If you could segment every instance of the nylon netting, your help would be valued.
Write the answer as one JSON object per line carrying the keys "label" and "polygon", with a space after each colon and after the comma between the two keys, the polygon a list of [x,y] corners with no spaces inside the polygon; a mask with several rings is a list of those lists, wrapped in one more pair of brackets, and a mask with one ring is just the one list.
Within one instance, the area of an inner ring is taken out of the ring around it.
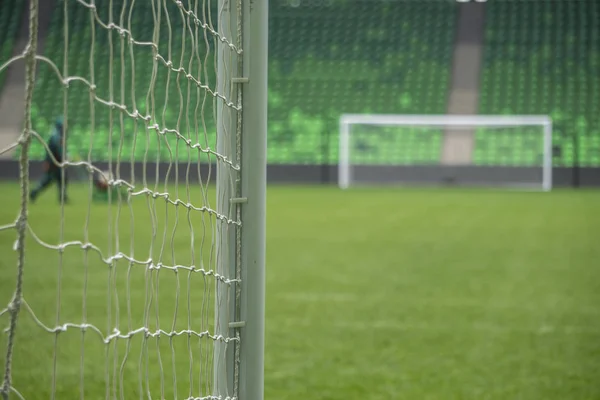
{"label": "nylon netting", "polygon": [[[217,199],[214,183],[217,167],[229,176],[218,180],[234,182],[239,171],[235,146],[222,153],[215,151],[217,134],[226,143],[235,143],[236,131],[224,123],[218,128],[217,110],[226,118],[241,109],[241,99],[226,77],[222,87],[217,86],[217,52],[229,59],[241,54],[240,28],[218,23],[221,13],[215,0],[58,0],[51,16],[38,16],[38,1],[29,2],[29,42],[23,53],[1,62],[0,72],[26,65],[23,130],[2,154],[14,153],[19,162],[20,186],[14,186],[15,210],[0,213],[15,220],[0,221],[0,244],[10,240],[13,256],[1,268],[13,268],[12,293],[0,293],[0,322],[6,330],[0,338],[3,381],[0,391],[5,398],[159,398],[216,399],[235,398],[235,393],[216,393],[213,377],[220,361],[213,350],[218,343],[235,343],[239,338],[223,336],[215,326],[215,285],[230,286],[239,281],[217,267],[220,255],[219,233],[242,225],[234,211],[230,211],[226,199]],[[70,184],[58,199],[52,187],[29,204],[29,191],[39,177],[50,131],[58,114],[64,118],[66,160],[54,162]],[[49,26],[38,44],[38,20],[48,18]],[[109,183],[106,191],[97,184],[102,181]],[[233,76],[233,69],[221,73]]]}
{"label": "nylon netting", "polygon": [[550,120],[543,116],[469,116],[371,115],[343,116],[340,140],[341,162],[339,172],[341,188],[356,185],[417,185],[476,186],[536,190],[551,190],[551,169],[552,145]]}

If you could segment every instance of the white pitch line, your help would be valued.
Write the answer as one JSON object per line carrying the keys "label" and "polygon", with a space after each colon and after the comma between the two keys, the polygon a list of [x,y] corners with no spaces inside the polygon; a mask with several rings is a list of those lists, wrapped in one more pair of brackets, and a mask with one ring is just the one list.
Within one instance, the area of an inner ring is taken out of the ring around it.
{"label": "white pitch line", "polygon": [[[360,295],[354,293],[332,292],[288,292],[273,296],[285,301],[291,301],[311,303],[312,302],[333,302],[337,303],[360,302],[389,302],[394,296],[371,293],[366,292]],[[409,305],[443,307],[513,310],[526,311],[540,313],[540,306],[529,306],[522,303],[516,304],[476,302],[458,298],[445,297],[443,298],[411,297]],[[568,310],[569,313],[581,315],[600,316],[600,308],[585,308],[579,307],[577,308]],[[560,304],[553,305],[549,304],[545,306],[553,309],[560,308]],[[402,308],[402,300],[395,296],[395,300]]]}
{"label": "white pitch line", "polygon": [[334,321],[329,324],[316,323],[306,318],[301,319],[289,318],[285,320],[284,326],[299,326],[310,327],[314,329],[322,329],[324,325],[335,329],[355,331],[359,332],[372,331],[419,331],[442,332],[465,332],[480,331],[496,333],[531,333],[540,335],[551,334],[561,334],[565,335],[582,334],[595,334],[600,336],[600,326],[593,327],[566,325],[557,326],[551,325],[541,325],[537,327],[531,326],[513,326],[481,323],[463,324],[444,324],[428,323],[402,322],[391,320],[378,320],[358,322],[346,322]]}
{"label": "white pitch line", "polygon": [[319,302],[323,301],[344,302],[353,302],[361,300],[360,296],[358,296],[352,293],[346,293],[324,292],[321,293],[317,292],[289,292],[278,296],[285,300],[291,301],[306,302]]}

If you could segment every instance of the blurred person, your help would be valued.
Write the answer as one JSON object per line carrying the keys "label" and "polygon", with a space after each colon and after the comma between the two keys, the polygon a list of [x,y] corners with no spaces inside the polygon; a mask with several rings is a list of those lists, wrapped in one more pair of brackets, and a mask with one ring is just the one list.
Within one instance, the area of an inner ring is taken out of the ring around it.
{"label": "blurred person", "polygon": [[48,147],[43,165],[44,173],[34,189],[30,191],[30,199],[33,203],[42,192],[56,180],[58,188],[59,203],[68,202],[67,189],[68,180],[66,170],[62,171],[60,164],[64,161],[63,149],[65,144],[66,136],[64,129],[63,117],[61,116],[56,119],[52,133],[47,143]]}

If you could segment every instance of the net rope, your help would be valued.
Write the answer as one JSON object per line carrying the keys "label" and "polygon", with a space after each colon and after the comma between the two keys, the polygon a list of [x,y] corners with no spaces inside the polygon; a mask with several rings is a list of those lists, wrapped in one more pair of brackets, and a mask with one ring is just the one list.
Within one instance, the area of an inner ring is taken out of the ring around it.
{"label": "net rope", "polygon": [[[208,343],[193,344],[193,340],[236,344],[240,341],[239,331],[231,337],[216,334],[211,326],[209,305],[213,294],[207,279],[233,287],[241,275],[239,262],[233,277],[216,269],[219,250],[210,234],[220,229],[235,229],[238,257],[240,253],[240,207],[229,210],[226,198],[220,208],[211,206],[209,183],[212,161],[228,168],[231,181],[236,181],[240,168],[241,92],[229,85],[221,92],[205,77],[208,68],[217,68],[210,47],[225,49],[233,55],[242,55],[241,21],[234,32],[225,32],[223,27],[216,27],[210,10],[213,0],[151,0],[153,23],[153,41],[136,40],[133,18],[136,0],[122,0],[119,8],[112,1],[62,0],[62,11],[64,18],[64,54],[62,70],[58,65],[59,61],[37,53],[38,0],[29,3],[29,42],[24,52],[1,64],[0,72],[22,59],[26,64],[26,95],[23,130],[17,142],[2,150],[0,154],[19,149],[20,209],[16,220],[11,223],[0,222],[0,231],[16,231],[14,249],[18,254],[16,287],[12,300],[0,313],[0,318],[8,317],[6,356],[0,393],[7,400],[11,393],[24,400],[29,381],[16,379],[12,366],[18,344],[18,320],[25,312],[39,330],[53,336],[50,398],[60,397],[59,373],[61,358],[61,335],[73,330],[80,331],[79,397],[91,397],[86,390],[88,332],[104,344],[104,397],[123,399],[133,397],[124,384],[128,366],[134,356],[132,339],[142,339],[137,362],[137,394],[140,398],[233,399],[237,398],[237,382],[232,393],[212,393],[212,360]],[[81,168],[86,171],[87,210],[81,239],[69,240],[66,206],[62,203],[56,243],[44,239],[28,219],[29,173],[29,147],[33,140],[49,151],[46,140],[32,125],[33,94],[36,83],[36,64],[48,66],[63,89],[65,130],[69,132],[69,113],[68,94],[78,82],[89,91],[89,147],[86,156],[78,160],[53,161],[65,175],[67,169]],[[38,267],[27,263],[25,247],[27,237],[29,253],[35,246],[58,253],[56,292],[54,318],[36,313],[28,298],[34,294],[23,290],[24,271]],[[69,22],[75,6],[89,11],[90,34],[89,55],[89,76],[69,75],[71,57],[84,57],[69,52]],[[72,250],[81,250],[83,283],[79,322],[65,322],[61,312],[65,306],[61,286],[67,265],[65,254]],[[204,105],[208,101],[230,113],[238,112],[237,131],[222,130],[226,142],[235,134],[237,146],[227,154],[221,154],[209,146],[208,123]],[[93,178],[100,175],[108,184],[108,197],[106,227],[106,245],[95,243],[90,233],[93,229]],[[152,69],[145,99],[146,113],[137,104],[135,47],[148,47],[153,52]],[[91,291],[103,286],[89,277],[100,264],[106,266],[105,326],[89,320]],[[167,122],[167,98],[161,110],[155,97],[158,72],[167,74],[165,85],[176,83],[179,106],[175,123]],[[96,59],[98,29],[108,32],[108,97],[99,96],[97,79],[99,68]],[[170,321],[165,321],[159,299],[159,273],[175,273],[176,291]],[[149,257],[139,257],[135,215],[139,214],[141,203],[145,203],[151,226],[151,239],[143,244],[148,250]],[[137,156],[121,154],[125,139],[124,124],[127,119],[134,122],[134,140],[146,140],[140,174]],[[180,369],[174,360],[184,354],[175,344],[175,338],[187,338],[185,345],[189,365],[187,394],[178,394]],[[98,125],[109,125],[107,161],[93,158],[93,144]],[[176,263],[179,226],[187,225],[190,263]],[[151,171],[148,143],[153,134],[157,139],[157,145],[168,147],[168,160],[155,159],[156,171]],[[203,278],[204,283],[199,316],[192,312],[192,278],[195,274]],[[132,320],[132,299],[143,292],[143,326],[136,326]],[[144,269],[144,288],[132,287],[130,275],[137,273],[136,266]],[[180,30],[180,59],[173,59],[175,29]],[[108,121],[98,120],[97,107],[108,108]],[[131,219],[129,231],[125,232],[120,219],[127,213]],[[108,19],[101,18],[98,5],[109,8]],[[160,181],[159,165],[166,166],[164,182]],[[124,176],[123,165],[130,165],[131,177]],[[204,182],[200,171],[208,167],[208,177]],[[117,289],[125,274],[125,292]],[[168,4],[177,6],[180,15],[174,15]],[[203,58],[199,51],[201,42],[207,47]],[[169,351],[170,367],[161,354]],[[201,156],[210,161],[208,166],[201,164]],[[131,95],[129,105],[126,100],[129,83]],[[235,360],[239,363],[239,346],[236,346]],[[200,214],[201,228],[193,220]],[[200,188],[200,197],[193,193],[193,188]],[[238,0],[236,6],[240,14],[242,2]],[[131,76],[125,76],[128,61]],[[161,338],[169,342],[165,351]],[[180,298],[183,284],[186,299]],[[150,360],[153,345],[156,359]],[[187,154],[186,162],[181,162],[183,152]],[[238,301],[240,285],[235,285]],[[159,43],[165,41],[166,53]],[[107,162],[108,170],[98,164]],[[117,41],[110,32],[118,33]],[[235,365],[235,381],[239,374]],[[181,282],[183,272],[187,280]],[[234,70],[240,72],[240,63]]]}

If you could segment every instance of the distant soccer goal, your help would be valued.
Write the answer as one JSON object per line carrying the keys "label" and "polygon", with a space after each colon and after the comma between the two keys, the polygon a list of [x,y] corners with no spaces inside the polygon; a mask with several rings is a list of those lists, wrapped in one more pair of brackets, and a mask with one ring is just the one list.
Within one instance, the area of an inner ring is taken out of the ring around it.
{"label": "distant soccer goal", "polygon": [[4,204],[0,229],[0,248],[5,256],[2,268],[11,270],[0,294],[0,365],[0,399],[126,399],[137,398],[205,400],[263,399],[267,64],[268,1],[220,0],[57,0],[51,10],[38,0],[12,2],[15,7],[28,7],[29,42],[22,53],[0,61],[0,72],[25,66],[23,129],[16,141],[1,152],[16,151],[14,183],[1,183],[12,203]]}
{"label": "distant soccer goal", "polygon": [[519,188],[549,191],[552,187],[552,122],[548,116],[478,116],[444,115],[362,115],[342,115],[340,119],[338,182],[340,189],[364,185],[444,185]]}

